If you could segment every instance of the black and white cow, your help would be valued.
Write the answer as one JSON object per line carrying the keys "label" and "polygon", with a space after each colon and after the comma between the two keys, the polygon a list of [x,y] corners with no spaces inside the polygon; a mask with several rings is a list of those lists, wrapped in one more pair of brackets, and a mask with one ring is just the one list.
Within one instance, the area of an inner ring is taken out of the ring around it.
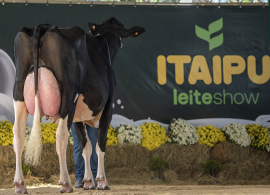
{"label": "black and white cow", "polygon": [[22,154],[24,147],[25,132],[28,113],[34,116],[33,128],[25,152],[25,162],[29,164],[37,165],[40,159],[40,155],[42,150],[40,119],[44,116],[53,121],[60,121],[56,133],[56,149],[59,157],[60,169],[60,179],[59,184],[62,185],[60,192],[72,192],[73,188],[69,178],[66,161],[66,149],[68,141],[68,132],[73,122],[79,139],[85,161],[84,189],[95,189],[92,173],[90,167],[90,159],[92,148],[90,141],[85,133],[84,124],[99,128],[98,141],[96,146],[96,150],[98,157],[98,171],[97,173],[98,189],[109,189],[105,175],[104,164],[104,160],[107,132],[112,116],[112,106],[116,85],[115,75],[112,68],[112,64],[115,58],[117,52],[121,45],[121,38],[125,38],[129,36],[135,37],[146,31],[140,27],[133,27],[127,31],[124,27],[116,18],[113,17],[103,22],[100,26],[89,22],[89,27],[92,34],[97,36],[90,36],[83,30],[77,26],[61,29],[56,26],[45,24],[40,25],[35,28],[27,28],[23,27],[17,35],[14,44],[16,71],[16,77],[13,92],[14,100],[15,120],[13,129],[14,135],[14,150],[16,154],[16,169],[14,181],[16,193],[27,194],[22,171]]}

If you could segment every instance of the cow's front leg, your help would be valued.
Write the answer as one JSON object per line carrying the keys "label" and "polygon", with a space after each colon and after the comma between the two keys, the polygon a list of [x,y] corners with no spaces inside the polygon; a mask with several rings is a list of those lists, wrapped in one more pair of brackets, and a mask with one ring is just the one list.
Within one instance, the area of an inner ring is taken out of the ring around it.
{"label": "cow's front leg", "polygon": [[26,194],[27,194],[27,190],[25,186],[23,174],[22,169],[22,160],[21,160],[24,147],[24,143],[26,127],[26,124],[28,113],[24,102],[18,101],[14,101],[15,119],[14,125],[13,128],[13,135],[14,133],[13,144],[14,150],[16,154],[16,168],[14,180],[15,189],[15,193]]}
{"label": "cow's front leg", "polygon": [[71,184],[68,172],[66,160],[66,152],[68,140],[68,129],[67,125],[68,117],[67,115],[65,119],[60,118],[58,127],[56,133],[56,149],[59,157],[60,169],[60,178],[59,185],[63,185],[62,186],[60,190],[61,193],[68,193],[73,192],[72,184]]}
{"label": "cow's front leg", "polygon": [[110,190],[108,183],[106,179],[105,172],[104,164],[104,160],[105,152],[102,152],[100,148],[98,142],[96,145],[96,150],[98,157],[98,168],[97,175],[96,179],[98,183],[97,189],[100,190]]}

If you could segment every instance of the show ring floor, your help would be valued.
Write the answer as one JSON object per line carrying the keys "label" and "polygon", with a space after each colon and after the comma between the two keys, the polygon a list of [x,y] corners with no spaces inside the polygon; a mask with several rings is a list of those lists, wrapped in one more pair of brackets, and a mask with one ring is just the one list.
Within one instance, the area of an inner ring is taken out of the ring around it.
{"label": "show ring floor", "polygon": [[[223,195],[270,195],[270,185],[243,185],[227,186],[205,185],[182,185],[184,186],[178,185],[179,186],[173,185],[112,185],[110,191],[91,191],[79,189],[74,188],[74,192],[69,194],[77,194],[100,195],[153,195],[157,194],[162,195]],[[60,190],[58,186],[40,185],[42,186],[38,188],[34,188],[28,187],[28,192],[30,195],[43,194],[48,194],[53,195],[60,194]],[[14,188],[10,189],[0,189],[0,195],[14,195]],[[47,188],[46,186],[51,186]]]}

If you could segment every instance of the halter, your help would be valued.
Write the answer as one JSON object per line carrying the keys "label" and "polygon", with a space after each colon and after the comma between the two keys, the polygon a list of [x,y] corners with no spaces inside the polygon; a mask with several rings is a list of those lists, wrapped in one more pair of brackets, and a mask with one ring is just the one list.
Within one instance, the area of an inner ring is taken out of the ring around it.
{"label": "halter", "polygon": [[112,32],[109,33],[111,33],[118,38],[118,39],[120,43],[120,48],[124,47],[123,46],[122,42],[121,37],[116,34]]}
{"label": "halter", "polygon": [[[109,48],[107,40],[108,39],[104,36],[107,46],[109,59],[110,67],[111,65],[111,60]],[[123,47],[121,39],[121,37],[117,35],[116,34],[111,32],[112,34],[116,36],[119,40],[120,44],[120,48],[122,48]]]}
{"label": "halter", "polygon": [[110,55],[109,48],[106,37],[105,36],[105,40],[107,45],[109,60],[110,65],[111,67],[111,60]]}

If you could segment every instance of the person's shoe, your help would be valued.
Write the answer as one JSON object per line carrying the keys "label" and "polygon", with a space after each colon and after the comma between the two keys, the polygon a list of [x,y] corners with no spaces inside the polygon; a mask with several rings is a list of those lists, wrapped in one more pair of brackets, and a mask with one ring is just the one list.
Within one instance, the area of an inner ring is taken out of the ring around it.
{"label": "person's shoe", "polygon": [[83,181],[78,181],[75,186],[75,188],[83,188],[84,184]]}

